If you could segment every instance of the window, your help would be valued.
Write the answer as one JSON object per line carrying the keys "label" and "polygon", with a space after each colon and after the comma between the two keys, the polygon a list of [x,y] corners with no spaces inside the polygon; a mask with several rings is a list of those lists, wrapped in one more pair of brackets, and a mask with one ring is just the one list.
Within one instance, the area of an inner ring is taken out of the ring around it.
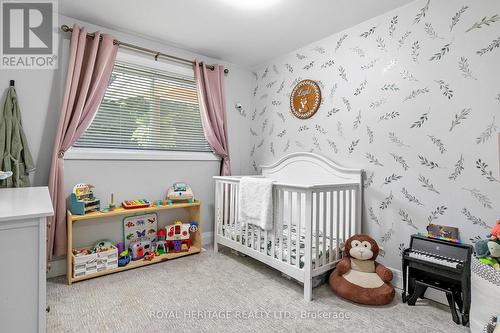
{"label": "window", "polygon": [[200,115],[196,86],[193,70],[176,66],[156,63],[150,66],[119,60],[115,63],[109,85],[102,102],[92,123],[86,131],[73,146],[79,148],[103,148],[107,149],[191,152],[212,152],[204,136]]}

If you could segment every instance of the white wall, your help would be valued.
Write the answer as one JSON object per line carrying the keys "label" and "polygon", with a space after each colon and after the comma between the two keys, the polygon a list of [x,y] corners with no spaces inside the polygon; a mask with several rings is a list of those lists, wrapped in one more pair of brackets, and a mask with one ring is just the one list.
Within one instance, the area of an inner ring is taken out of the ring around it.
{"label": "white wall", "polygon": [[[192,186],[196,196],[202,201],[201,225],[204,232],[211,232],[213,221],[213,176],[219,173],[219,161],[144,161],[66,160],[65,165],[65,193],[69,195],[74,184],[81,182],[89,182],[96,186],[95,194],[107,205],[111,192],[115,193],[116,201],[143,197],[153,199],[164,198],[167,188],[175,181],[183,180]],[[58,70],[0,70],[0,81],[6,88],[10,79],[16,80],[16,87],[22,112],[24,127],[37,168],[33,176],[34,185],[47,185],[54,137],[59,115],[59,110],[67,62],[70,34],[60,32],[60,61]],[[146,38],[99,27],[60,15],[58,23],[72,26],[75,22],[87,27],[88,31],[100,30],[114,35],[117,39],[188,59],[198,58],[210,63],[219,63],[225,65],[230,71],[226,77],[227,107],[230,151],[233,174],[248,173],[247,152],[249,148],[249,140],[247,118],[240,115],[234,108],[236,102],[242,103],[247,109],[251,99],[251,72],[239,66],[172,47]],[[115,241],[121,240],[122,234],[120,219],[75,227],[75,246],[85,245],[103,238],[110,238]],[[166,224],[176,216],[163,214],[159,221]],[[54,262],[58,274],[64,272],[64,267]]]}
{"label": "white wall", "polygon": [[[386,257],[380,260],[393,267],[399,268],[401,248],[407,247],[411,234],[424,231],[429,222],[459,227],[462,239],[467,242],[474,237],[485,237],[500,211],[500,185],[497,132],[500,125],[499,48],[495,47],[483,54],[477,53],[500,36],[500,22],[484,25],[479,29],[467,30],[483,18],[500,13],[500,2],[492,0],[480,1],[432,0],[422,19],[417,20],[428,0],[419,0],[283,56],[259,67],[255,76],[251,131],[253,143],[249,155],[255,166],[268,164],[286,154],[296,151],[312,151],[328,157],[344,166],[364,169],[369,177],[365,182],[363,232],[371,235],[386,248]],[[289,112],[289,97],[294,84],[303,79],[315,79],[322,88],[322,103],[316,115],[307,120],[298,120]],[[468,108],[472,111],[451,130],[452,122],[461,111]],[[444,96],[438,80],[443,80],[453,90],[451,98]],[[464,168],[456,178],[450,178],[462,156]],[[484,172],[492,172],[491,179],[476,166],[479,159],[488,165]],[[421,127],[410,127],[426,112],[428,117]],[[472,77],[459,64],[461,58],[467,59]],[[439,167],[423,164],[419,156],[438,163]],[[420,179],[421,175],[437,190],[431,192]],[[408,166],[406,170],[394,156],[400,156]],[[382,165],[376,165],[366,154],[372,154]],[[403,144],[391,140],[390,133],[394,134]],[[428,89],[424,94],[418,94],[419,89]],[[417,198],[421,204],[417,204],[410,196]],[[401,179],[388,179],[393,174]],[[441,59],[433,55],[443,52]],[[430,26],[438,36],[431,34]],[[440,151],[440,141],[445,150]],[[345,71],[346,80],[340,75]],[[483,135],[484,141],[476,141]],[[449,43],[449,50],[443,49]]]}

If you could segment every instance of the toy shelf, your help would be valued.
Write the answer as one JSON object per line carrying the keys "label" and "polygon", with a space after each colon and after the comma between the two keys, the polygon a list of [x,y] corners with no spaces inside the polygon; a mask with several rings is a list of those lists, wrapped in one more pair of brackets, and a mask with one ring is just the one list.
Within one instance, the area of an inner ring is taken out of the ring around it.
{"label": "toy shelf", "polygon": [[[193,203],[178,203],[166,206],[152,206],[144,208],[132,209],[117,208],[109,212],[94,212],[83,215],[73,215],[68,209],[67,214],[67,282],[70,285],[75,282],[81,281],[127,270],[149,265],[201,252],[201,243],[200,208],[201,202],[197,200]],[[73,267],[72,257],[73,235],[73,224],[78,221],[83,221],[93,219],[97,219],[116,216],[129,215],[133,215],[139,213],[155,212],[173,209],[183,209],[189,210],[189,219],[198,221],[198,230],[191,234],[191,245],[189,251],[181,252],[173,252],[154,257],[151,261],[143,260],[131,261],[128,265],[110,269],[91,274],[78,277],[73,277],[72,267]]]}
{"label": "toy shelf", "polygon": [[125,209],[121,207],[117,208],[112,211],[106,212],[94,212],[88,213],[84,215],[74,215],[68,210],[67,214],[68,218],[73,222],[84,220],[102,218],[115,216],[126,215],[131,215],[139,213],[143,213],[154,212],[172,209],[185,208],[189,208],[199,206],[201,204],[199,200],[197,200],[193,203],[178,203],[170,205],[162,206],[152,206],[144,208],[130,209]]}

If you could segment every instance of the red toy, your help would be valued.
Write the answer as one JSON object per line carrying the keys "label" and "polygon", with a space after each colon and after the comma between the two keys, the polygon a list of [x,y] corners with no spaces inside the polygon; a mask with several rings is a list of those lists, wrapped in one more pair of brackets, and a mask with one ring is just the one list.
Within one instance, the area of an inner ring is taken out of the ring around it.
{"label": "red toy", "polygon": [[174,252],[189,251],[190,247],[190,231],[189,233],[190,224],[179,222],[181,221],[176,221],[174,225],[166,226],[166,244],[169,252]]}
{"label": "red toy", "polygon": [[152,251],[150,252],[144,256],[144,260],[149,261],[153,260],[155,256],[155,252]]}
{"label": "red toy", "polygon": [[495,241],[500,240],[500,218],[498,218],[496,222],[496,225],[491,229],[490,236],[490,240]]}

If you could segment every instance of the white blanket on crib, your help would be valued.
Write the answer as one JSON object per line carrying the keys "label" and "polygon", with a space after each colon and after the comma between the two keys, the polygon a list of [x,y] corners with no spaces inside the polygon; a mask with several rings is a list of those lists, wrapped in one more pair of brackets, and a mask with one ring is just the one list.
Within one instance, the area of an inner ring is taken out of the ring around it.
{"label": "white blanket on crib", "polygon": [[268,178],[242,177],[240,181],[240,186],[238,199],[239,205],[239,210],[238,215],[239,221],[244,222],[258,226],[265,230],[272,230],[273,226],[273,203],[272,186],[273,180]]}

